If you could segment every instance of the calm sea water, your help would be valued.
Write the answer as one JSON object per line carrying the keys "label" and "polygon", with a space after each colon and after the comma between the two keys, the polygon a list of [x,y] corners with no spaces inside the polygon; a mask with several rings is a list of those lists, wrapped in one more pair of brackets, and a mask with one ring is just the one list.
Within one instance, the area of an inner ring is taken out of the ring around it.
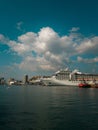
{"label": "calm sea water", "polygon": [[23,86],[25,87],[19,86],[15,86],[11,87],[5,86],[0,86],[0,130],[98,130],[98,89],[90,88],[86,89],[74,87],[51,87],[31,86]]}

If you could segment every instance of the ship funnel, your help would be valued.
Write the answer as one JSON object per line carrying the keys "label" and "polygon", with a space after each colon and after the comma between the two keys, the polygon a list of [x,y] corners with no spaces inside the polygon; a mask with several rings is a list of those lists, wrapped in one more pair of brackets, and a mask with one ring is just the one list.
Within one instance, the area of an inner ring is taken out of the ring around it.
{"label": "ship funnel", "polygon": [[73,73],[81,74],[83,73],[76,69],[71,73],[75,74]]}

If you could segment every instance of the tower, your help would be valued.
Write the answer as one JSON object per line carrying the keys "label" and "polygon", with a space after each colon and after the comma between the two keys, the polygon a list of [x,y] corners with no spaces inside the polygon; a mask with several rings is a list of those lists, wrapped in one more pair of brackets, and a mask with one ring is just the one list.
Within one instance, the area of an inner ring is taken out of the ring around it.
{"label": "tower", "polygon": [[28,75],[25,75],[24,78],[24,84],[28,84]]}

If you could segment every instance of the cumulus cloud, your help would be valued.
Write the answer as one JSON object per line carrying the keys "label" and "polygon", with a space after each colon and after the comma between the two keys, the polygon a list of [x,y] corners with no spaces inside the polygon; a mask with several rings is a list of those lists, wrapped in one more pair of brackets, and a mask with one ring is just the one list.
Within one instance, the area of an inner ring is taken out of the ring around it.
{"label": "cumulus cloud", "polygon": [[[80,56],[83,54],[89,54],[94,53],[92,54],[97,54],[98,46],[98,36],[95,36],[91,38],[83,37],[82,34],[76,32],[80,29],[78,28],[73,28],[70,30],[70,34],[62,36],[61,36],[51,28],[49,27],[44,27],[43,29],[42,27],[38,33],[32,32],[28,32],[20,36],[18,36],[17,41],[11,40],[9,38],[9,40],[1,34],[0,37],[0,41],[3,42],[10,47],[10,49],[14,52],[19,56],[22,57],[22,60],[20,64],[18,64],[18,66],[21,70],[22,69],[30,71],[38,71],[42,69],[43,70],[55,70],[65,65],[69,62],[71,61],[71,57],[73,56],[77,56],[78,55],[77,61],[80,62],[85,62],[89,63],[98,62],[98,57],[94,56],[96,57],[93,59],[84,59]],[[21,23],[17,25],[21,26]]]}
{"label": "cumulus cloud", "polygon": [[8,44],[9,40],[9,39],[2,34],[0,34],[0,44]]}
{"label": "cumulus cloud", "polygon": [[97,53],[98,47],[98,36],[96,36],[92,38],[87,38],[83,39],[83,41],[77,46],[76,50],[80,53],[86,53],[93,54],[91,53],[96,54]]}

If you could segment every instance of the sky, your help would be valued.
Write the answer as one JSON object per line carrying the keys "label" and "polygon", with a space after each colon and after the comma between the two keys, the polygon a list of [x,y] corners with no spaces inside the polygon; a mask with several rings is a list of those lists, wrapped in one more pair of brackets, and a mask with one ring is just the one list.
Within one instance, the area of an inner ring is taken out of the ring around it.
{"label": "sky", "polygon": [[30,77],[34,75],[50,75],[59,69],[63,69],[67,67],[72,70],[77,69],[80,71],[90,73],[98,73],[98,1],[96,0],[56,0],[0,0],[0,60],[0,77],[22,79],[27,73]]}

